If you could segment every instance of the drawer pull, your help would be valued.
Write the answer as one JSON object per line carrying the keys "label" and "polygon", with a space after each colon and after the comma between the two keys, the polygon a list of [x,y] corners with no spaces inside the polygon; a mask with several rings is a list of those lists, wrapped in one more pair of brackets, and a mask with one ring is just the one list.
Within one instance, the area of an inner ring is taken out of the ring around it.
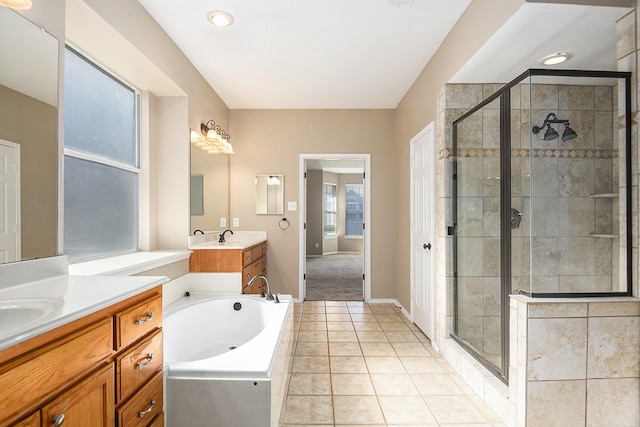
{"label": "drawer pull", "polygon": [[52,419],[52,423],[55,427],[59,427],[63,425],[65,420],[65,418],[64,414],[61,414]]}
{"label": "drawer pull", "polygon": [[139,418],[143,418],[144,416],[148,414],[154,409],[156,402],[155,400],[151,400],[150,405],[147,409],[139,412]]}
{"label": "drawer pull", "polygon": [[140,370],[145,366],[149,365],[153,362],[154,358],[154,354],[152,353],[150,353],[146,359],[145,361],[139,362],[138,362],[136,366],[138,370]]}
{"label": "drawer pull", "polygon": [[150,322],[154,317],[154,312],[150,312],[146,317],[147,318],[141,318],[137,319],[135,323],[136,323],[137,326],[141,326],[142,324],[146,322]]}

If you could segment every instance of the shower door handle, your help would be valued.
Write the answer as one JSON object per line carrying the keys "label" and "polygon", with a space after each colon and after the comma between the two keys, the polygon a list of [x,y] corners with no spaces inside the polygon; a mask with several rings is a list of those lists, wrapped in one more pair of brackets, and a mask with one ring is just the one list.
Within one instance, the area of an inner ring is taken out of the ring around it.
{"label": "shower door handle", "polygon": [[427,249],[431,250],[431,244],[429,243],[427,244],[423,244],[423,249]]}

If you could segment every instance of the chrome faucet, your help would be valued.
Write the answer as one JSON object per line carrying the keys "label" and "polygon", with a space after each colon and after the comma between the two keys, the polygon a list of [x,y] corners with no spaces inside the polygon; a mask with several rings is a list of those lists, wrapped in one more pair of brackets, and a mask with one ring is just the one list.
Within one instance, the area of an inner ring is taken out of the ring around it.
{"label": "chrome faucet", "polygon": [[[266,297],[266,301],[267,299],[269,301],[274,300],[274,297],[270,290],[269,282],[268,282],[267,278],[263,275],[257,275],[255,276],[249,280],[248,285],[252,285],[254,281],[258,279],[259,278],[263,279],[264,283],[266,284],[267,290],[266,295],[264,293],[264,287],[262,290],[262,297]],[[279,302],[279,299],[277,297],[275,298],[276,302]]]}
{"label": "chrome faucet", "polygon": [[232,230],[228,229],[227,229],[219,235],[219,243],[225,243],[225,235],[228,231],[229,232],[233,235],[234,234]]}

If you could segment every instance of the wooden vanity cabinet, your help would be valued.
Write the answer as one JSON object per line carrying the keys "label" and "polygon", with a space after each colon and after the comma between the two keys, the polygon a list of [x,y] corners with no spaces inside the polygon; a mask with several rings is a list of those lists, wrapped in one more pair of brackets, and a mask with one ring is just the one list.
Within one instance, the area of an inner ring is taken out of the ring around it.
{"label": "wooden vanity cabinet", "polygon": [[[150,426],[162,417],[162,334],[161,330],[162,308],[161,286],[159,286],[122,302],[0,351],[0,427],[90,426],[95,427]],[[152,400],[156,402],[150,410]]]}
{"label": "wooden vanity cabinet", "polygon": [[242,293],[247,294],[260,294],[264,284],[262,280],[257,281],[249,287],[248,283],[253,276],[258,275],[266,275],[267,264],[266,251],[267,253],[266,242],[262,242],[258,244],[245,249],[215,249],[193,250],[190,259],[190,272],[237,272],[241,273],[241,278]]}

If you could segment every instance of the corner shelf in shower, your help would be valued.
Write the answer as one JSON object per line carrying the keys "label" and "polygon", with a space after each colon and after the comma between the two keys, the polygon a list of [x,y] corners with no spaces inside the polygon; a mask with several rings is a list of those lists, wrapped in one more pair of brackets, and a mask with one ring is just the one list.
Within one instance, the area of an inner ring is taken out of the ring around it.
{"label": "corner shelf in shower", "polygon": [[597,193],[596,194],[592,194],[591,193],[590,198],[596,199],[597,198],[619,198],[619,194],[617,193]]}
{"label": "corner shelf in shower", "polygon": [[[592,194],[591,193],[590,198],[595,199],[600,199],[609,198],[607,199],[619,198],[619,194],[617,193],[595,193],[597,194]],[[601,233],[591,233],[590,236],[596,238],[603,238],[614,239],[619,237],[619,236],[615,234]]]}

